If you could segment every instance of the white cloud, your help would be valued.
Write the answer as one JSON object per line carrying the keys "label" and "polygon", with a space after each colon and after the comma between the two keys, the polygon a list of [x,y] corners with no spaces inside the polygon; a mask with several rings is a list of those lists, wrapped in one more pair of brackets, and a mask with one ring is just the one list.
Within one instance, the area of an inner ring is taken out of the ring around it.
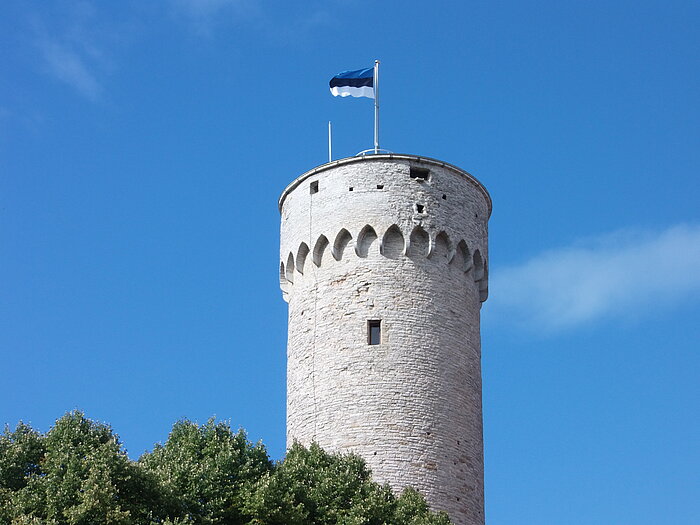
{"label": "white cloud", "polygon": [[185,15],[190,21],[199,33],[208,34],[214,24],[232,14],[241,17],[248,17],[258,13],[259,9],[258,1],[254,0],[172,0],[173,5],[178,13]]}
{"label": "white cloud", "polygon": [[652,313],[657,308],[674,304],[692,297],[700,297],[700,225],[679,225],[658,233],[622,231],[577,243],[571,246],[545,252],[520,265],[492,270],[490,281],[490,294],[487,317],[498,324],[513,322],[536,331],[555,331],[606,318],[635,317]]}
{"label": "white cloud", "polygon": [[90,100],[96,100],[102,92],[102,85],[99,79],[109,67],[109,61],[102,51],[101,44],[110,39],[113,32],[110,21],[106,22],[99,15],[97,8],[92,2],[76,1],[64,5],[61,9],[44,8],[28,16],[33,32],[33,43],[39,54],[44,72],[71,87]]}
{"label": "white cloud", "polygon": [[91,100],[95,100],[101,91],[101,87],[96,78],[88,66],[84,54],[59,41],[43,38],[39,41],[39,47],[49,72],[58,79],[71,86]]}

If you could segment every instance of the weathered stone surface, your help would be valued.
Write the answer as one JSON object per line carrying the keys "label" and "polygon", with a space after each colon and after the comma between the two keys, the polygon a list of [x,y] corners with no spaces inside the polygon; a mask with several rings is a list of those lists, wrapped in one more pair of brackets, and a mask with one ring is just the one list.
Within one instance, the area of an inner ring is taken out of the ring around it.
{"label": "weathered stone surface", "polygon": [[[287,433],[288,446],[296,439],[305,444],[315,441],[328,450],[356,452],[365,458],[379,482],[388,482],[396,491],[411,485],[425,494],[433,509],[446,510],[457,525],[484,524],[480,341],[479,320],[481,302],[487,296],[487,223],[492,203],[484,188],[467,173],[439,161],[404,155],[379,155],[335,161],[302,175],[287,188],[280,199],[281,227],[280,281],[285,299],[289,302]],[[368,345],[368,320],[381,320],[381,345]]]}

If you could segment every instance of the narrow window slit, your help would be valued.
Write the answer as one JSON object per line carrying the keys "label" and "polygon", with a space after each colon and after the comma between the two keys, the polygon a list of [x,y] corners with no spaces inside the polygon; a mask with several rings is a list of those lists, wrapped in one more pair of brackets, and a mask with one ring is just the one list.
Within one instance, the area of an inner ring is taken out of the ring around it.
{"label": "narrow window slit", "polygon": [[318,181],[315,181],[310,183],[310,194],[313,194],[318,193],[319,189],[319,185]]}
{"label": "narrow window slit", "polygon": [[379,345],[381,342],[381,320],[368,320],[368,345]]}

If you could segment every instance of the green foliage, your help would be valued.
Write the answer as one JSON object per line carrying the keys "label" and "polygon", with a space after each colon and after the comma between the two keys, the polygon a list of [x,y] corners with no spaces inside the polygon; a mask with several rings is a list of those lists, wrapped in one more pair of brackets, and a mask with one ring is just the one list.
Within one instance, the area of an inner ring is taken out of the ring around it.
{"label": "green foliage", "polygon": [[388,487],[374,483],[364,461],[356,455],[328,454],[315,444],[308,448],[296,444],[292,446],[284,460],[273,465],[262,445],[249,443],[243,430],[233,433],[228,424],[211,420],[201,426],[186,420],[175,423],[166,443],[145,454],[136,462],[130,460],[110,427],[87,419],[82,413],[75,411],[64,415],[45,435],[20,422],[13,432],[8,427],[0,437],[0,525],[310,525],[450,525],[446,514],[430,512],[424,498],[414,490],[408,488],[397,499]]}
{"label": "green foliage", "polygon": [[446,513],[442,512],[436,513],[430,513],[425,498],[414,489],[406,488],[397,500],[393,523],[393,525],[448,525],[451,523]]}
{"label": "green foliage", "polygon": [[256,518],[250,523],[271,525],[334,524],[380,524],[388,522],[391,512],[392,495],[390,490],[371,481],[369,472],[362,459],[354,455],[332,455],[325,452],[316,444],[307,449],[296,443],[289,450],[285,459],[275,470],[258,481],[246,503],[246,511]]}
{"label": "green foliage", "polygon": [[40,468],[39,463],[44,454],[44,448],[42,436],[28,425],[20,422],[12,433],[6,425],[4,432],[0,437],[0,489],[18,490],[25,486],[30,476],[39,472]]}
{"label": "green foliage", "polygon": [[[147,520],[151,513],[149,507],[156,492],[156,483],[149,483],[145,473],[129,460],[109,426],[89,420],[82,413],[75,411],[64,415],[44,437],[23,424],[11,433],[6,430],[3,436],[2,459],[3,468],[7,457],[25,458],[24,464],[16,466],[8,477],[13,486],[10,491],[5,492],[2,504],[3,519],[11,523],[36,523],[62,525],[130,524]],[[5,449],[16,452],[7,455]],[[6,478],[4,468],[2,478]]]}
{"label": "green foliage", "polygon": [[228,424],[211,420],[201,426],[189,421],[181,421],[175,424],[165,445],[157,445],[152,453],[143,454],[138,463],[157,479],[163,489],[166,498],[169,515],[200,524],[243,524],[247,521],[241,511],[243,504],[243,490],[273,468],[262,444],[253,445],[248,441],[243,430],[233,434]]}
{"label": "green foliage", "polygon": [[250,525],[303,525],[307,524],[330,525],[450,525],[446,515],[430,513],[424,498],[413,490],[407,490],[397,500],[387,485],[383,486],[371,481],[371,474],[364,461],[357,455],[328,454],[315,444],[308,449],[295,443],[289,450],[285,459],[270,473],[262,477],[254,487],[246,502],[246,510],[251,517]]}

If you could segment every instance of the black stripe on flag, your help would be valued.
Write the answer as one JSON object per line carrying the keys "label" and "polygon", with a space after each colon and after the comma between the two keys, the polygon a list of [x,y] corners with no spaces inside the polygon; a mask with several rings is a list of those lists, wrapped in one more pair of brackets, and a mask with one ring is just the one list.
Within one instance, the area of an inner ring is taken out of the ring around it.
{"label": "black stripe on flag", "polygon": [[361,78],[339,78],[335,77],[330,80],[330,87],[362,87],[364,86],[373,87],[373,77]]}

